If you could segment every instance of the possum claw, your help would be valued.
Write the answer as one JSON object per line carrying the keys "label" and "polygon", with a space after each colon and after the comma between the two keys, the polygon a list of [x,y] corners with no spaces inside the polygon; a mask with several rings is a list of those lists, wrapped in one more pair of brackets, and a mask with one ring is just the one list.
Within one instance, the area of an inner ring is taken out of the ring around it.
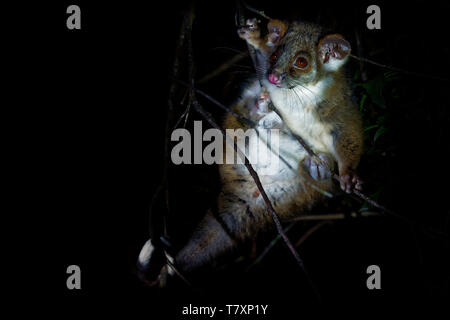
{"label": "possum claw", "polygon": [[340,173],[340,185],[341,189],[347,193],[352,193],[354,189],[358,190],[362,190],[362,186],[363,182],[362,181],[353,170],[348,169],[345,171]]}

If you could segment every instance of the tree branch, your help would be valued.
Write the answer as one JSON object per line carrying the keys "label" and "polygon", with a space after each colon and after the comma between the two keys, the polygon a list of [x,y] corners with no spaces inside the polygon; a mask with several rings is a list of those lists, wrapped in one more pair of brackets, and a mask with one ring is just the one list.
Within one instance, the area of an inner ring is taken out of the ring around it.
{"label": "tree branch", "polygon": [[437,76],[419,73],[410,71],[395,67],[382,64],[372,60],[366,58],[355,56],[357,55],[350,54],[350,58],[351,57],[361,62],[365,62],[368,63],[384,68],[392,70],[398,72],[418,77],[423,77],[437,80],[442,81],[446,81],[446,82],[450,81],[450,79]]}
{"label": "tree branch", "polygon": [[236,55],[232,58],[224,63],[216,69],[210,73],[201,78],[197,83],[201,84],[206,82],[216,77],[225,71],[238,62],[244,59],[244,58],[248,57],[248,53],[247,52],[243,52]]}

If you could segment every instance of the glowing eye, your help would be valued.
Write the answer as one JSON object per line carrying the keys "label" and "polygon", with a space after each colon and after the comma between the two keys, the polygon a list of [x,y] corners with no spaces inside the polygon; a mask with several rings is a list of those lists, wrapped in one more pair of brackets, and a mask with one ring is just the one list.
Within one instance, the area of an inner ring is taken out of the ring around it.
{"label": "glowing eye", "polygon": [[273,64],[277,61],[278,57],[278,51],[275,51],[270,57],[269,59],[271,64]]}
{"label": "glowing eye", "polygon": [[305,57],[301,56],[300,56],[295,60],[294,64],[294,68],[295,67],[299,69],[305,69],[308,65],[308,61]]}

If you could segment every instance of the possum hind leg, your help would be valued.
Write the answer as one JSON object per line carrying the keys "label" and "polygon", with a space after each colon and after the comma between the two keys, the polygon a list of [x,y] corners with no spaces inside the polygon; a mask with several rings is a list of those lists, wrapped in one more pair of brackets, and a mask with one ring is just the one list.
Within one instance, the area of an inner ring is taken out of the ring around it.
{"label": "possum hind leg", "polygon": [[255,234],[262,225],[246,200],[238,197],[235,193],[222,191],[219,197],[218,206],[218,214],[214,215],[209,211],[196,230],[187,244],[175,257],[175,264],[182,270],[188,272],[211,262],[220,256],[230,251],[239,243],[249,238]]}

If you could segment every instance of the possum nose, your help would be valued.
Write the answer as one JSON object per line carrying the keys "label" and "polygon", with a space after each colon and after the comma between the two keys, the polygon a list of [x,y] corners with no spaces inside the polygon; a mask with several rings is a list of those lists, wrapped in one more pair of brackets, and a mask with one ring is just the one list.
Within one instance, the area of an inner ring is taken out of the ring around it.
{"label": "possum nose", "polygon": [[271,83],[276,85],[279,84],[280,80],[280,76],[276,74],[273,74],[273,73],[269,75],[269,80]]}
{"label": "possum nose", "polygon": [[285,78],[286,77],[286,73],[284,72],[279,72],[275,71],[270,74],[269,75],[269,81],[273,84],[279,87],[281,87],[282,82]]}

